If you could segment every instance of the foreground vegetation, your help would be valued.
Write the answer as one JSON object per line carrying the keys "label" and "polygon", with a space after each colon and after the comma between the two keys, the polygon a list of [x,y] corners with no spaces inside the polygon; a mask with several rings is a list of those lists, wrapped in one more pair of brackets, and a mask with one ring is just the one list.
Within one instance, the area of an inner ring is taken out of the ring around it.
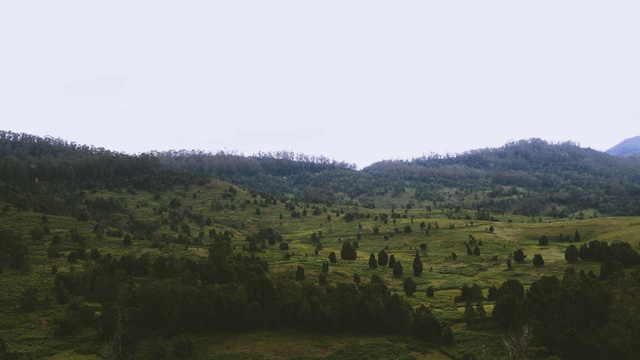
{"label": "foreground vegetation", "polygon": [[634,359],[640,352],[638,301],[638,217],[593,216],[594,208],[561,209],[567,216],[498,212],[466,206],[464,195],[456,205],[442,202],[408,206],[403,194],[389,208],[366,206],[358,201],[311,202],[304,198],[269,195],[196,173],[182,173],[163,169],[155,156],[132,157],[84,147],[27,139],[25,143],[5,142],[2,169],[11,169],[20,182],[4,174],[0,196],[0,340],[0,358],[201,358],[205,359],[264,358],[493,358]]}

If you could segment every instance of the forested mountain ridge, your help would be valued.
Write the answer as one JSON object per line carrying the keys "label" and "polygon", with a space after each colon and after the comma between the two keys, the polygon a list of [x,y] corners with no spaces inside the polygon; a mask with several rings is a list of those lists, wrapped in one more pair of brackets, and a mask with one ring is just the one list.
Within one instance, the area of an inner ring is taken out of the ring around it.
{"label": "forested mountain ridge", "polygon": [[174,152],[154,153],[165,167],[178,170],[202,171],[258,192],[278,196],[291,196],[305,201],[358,203],[366,207],[387,206],[427,206],[442,204],[452,207],[462,206],[484,211],[524,214],[533,216],[548,215],[562,217],[583,210],[592,209],[604,214],[627,215],[640,214],[640,163],[616,157],[590,149],[582,148],[571,142],[553,144],[536,138],[509,143],[500,148],[475,150],[454,156],[433,156],[404,161],[392,160],[378,162],[359,171],[352,165],[325,160],[321,162],[297,159],[290,153],[268,154],[249,156],[221,153],[215,154],[199,152]]}
{"label": "forested mountain ridge", "polygon": [[[266,196],[313,202],[356,204],[366,207],[412,207],[443,206],[453,208],[460,206],[486,212],[540,216],[567,217],[582,211],[588,217],[598,213],[612,215],[640,215],[640,163],[632,159],[616,157],[568,142],[555,144],[538,139],[521,140],[509,143],[499,148],[474,150],[453,156],[435,156],[415,158],[411,160],[388,160],[375,163],[359,171],[353,164],[283,151],[246,156],[234,153],[191,151],[152,152],[134,156],[67,142],[62,140],[8,132],[0,132],[0,179],[4,184],[4,195],[12,197],[15,203],[29,203],[35,195],[33,191],[14,191],[16,187],[34,187],[36,182],[85,188],[123,186],[151,190],[164,188],[178,178],[192,182],[204,180],[196,174],[211,175]],[[49,207],[58,206],[49,201]],[[167,176],[175,179],[166,182]]]}
{"label": "forested mountain ridge", "polygon": [[626,139],[620,143],[609,149],[605,152],[611,155],[623,157],[634,157],[632,156],[639,157],[640,155],[640,135],[632,138]]}

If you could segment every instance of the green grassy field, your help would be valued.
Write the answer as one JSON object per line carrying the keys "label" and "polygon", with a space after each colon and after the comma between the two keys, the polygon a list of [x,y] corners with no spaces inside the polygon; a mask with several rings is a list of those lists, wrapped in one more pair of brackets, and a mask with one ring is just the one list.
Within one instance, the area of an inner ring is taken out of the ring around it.
{"label": "green grassy field", "polygon": [[[22,235],[30,250],[30,265],[25,271],[5,269],[0,278],[0,334],[13,350],[51,359],[92,359],[101,346],[90,329],[70,338],[53,337],[54,319],[63,315],[66,307],[56,302],[51,267],[56,264],[58,271],[77,271],[87,267],[89,262],[68,263],[65,256],[76,248],[67,240],[71,228],[85,236],[86,249],[98,249],[100,253],[113,255],[150,253],[152,257],[167,254],[202,257],[207,255],[209,230],[233,232],[236,251],[247,245],[245,236],[264,227],[274,227],[290,245],[289,251],[280,250],[277,245],[269,245],[256,255],[268,261],[271,276],[294,276],[297,266],[304,266],[307,280],[317,281],[323,263],[332,251],[338,255],[338,263],[330,264],[329,283],[351,282],[355,272],[367,283],[373,274],[379,275],[392,291],[405,298],[402,281],[405,276],[412,276],[411,266],[417,249],[426,269],[420,277],[412,277],[419,287],[414,296],[407,299],[414,308],[425,304],[444,322],[453,325],[456,342],[446,353],[456,357],[471,352],[488,358],[504,356],[499,334],[489,329],[468,329],[464,323],[464,306],[453,301],[461,286],[476,284],[486,290],[512,278],[528,285],[546,275],[561,276],[570,265],[579,270],[599,272],[600,263],[581,261],[571,265],[564,260],[564,250],[571,244],[579,245],[592,240],[628,242],[637,250],[640,217],[604,217],[582,220],[499,216],[500,222],[469,220],[475,212],[462,210],[456,214],[450,209],[394,209],[402,217],[383,223],[379,218],[380,214],[391,215],[391,209],[367,209],[339,204],[298,204],[297,211],[307,210],[308,215],[294,218],[282,202],[267,201],[240,189],[232,196],[228,195],[229,184],[213,179],[209,185],[188,187],[160,194],[97,191],[87,194],[87,198],[114,197],[126,200],[128,214],[143,222],[166,218],[167,212],[157,211],[175,198],[180,200],[182,208],[211,219],[211,225],[199,226],[185,218],[194,238],[204,232],[201,244],[187,246],[168,243],[154,248],[151,241],[134,238],[131,246],[124,246],[120,237],[106,235],[99,240],[93,230],[96,222],[49,215],[46,224],[51,232],[39,241],[30,236],[33,229],[43,227],[42,214],[11,209],[0,216],[0,227],[10,228]],[[351,334],[326,335],[264,331],[239,334],[198,334],[194,336],[198,357],[204,359],[238,359],[319,358],[338,359],[371,357],[374,353],[379,358],[434,359],[447,358],[442,351],[407,340],[402,342],[392,337]],[[383,248],[403,264],[404,277],[396,278],[389,267],[368,268],[369,253],[377,254]],[[19,310],[20,296],[29,286],[38,289],[39,305],[36,311],[26,313]],[[343,241],[355,241],[359,237],[356,261],[339,260]],[[50,259],[47,255],[47,248],[55,234],[62,237],[63,257]],[[465,245],[472,236],[482,243],[480,256],[467,255]],[[513,269],[507,269],[506,262],[518,248],[528,256],[523,263],[513,263]],[[556,241],[560,233],[573,236],[577,230],[580,235],[580,243]],[[310,236],[318,234],[322,247],[317,256]],[[541,267],[533,267],[533,254],[541,254],[546,264]],[[345,213],[360,212],[364,217],[346,222]],[[550,238],[549,246],[538,246],[538,240],[543,234]],[[108,221],[116,225],[123,214],[116,214]],[[435,296],[426,297],[426,288],[434,286]],[[158,232],[173,234],[166,224]],[[485,310],[491,314],[492,302],[485,302]],[[428,231],[419,227],[421,221],[432,228]],[[420,250],[420,244],[427,244],[427,251]],[[319,215],[312,215],[316,207],[321,210]],[[406,226],[412,227],[410,234],[404,231]],[[456,260],[451,259],[452,251],[458,255]]]}

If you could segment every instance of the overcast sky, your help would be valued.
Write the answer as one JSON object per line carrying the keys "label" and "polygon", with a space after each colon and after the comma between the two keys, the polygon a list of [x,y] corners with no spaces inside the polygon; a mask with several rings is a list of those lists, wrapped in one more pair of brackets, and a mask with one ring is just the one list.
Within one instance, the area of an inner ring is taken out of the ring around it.
{"label": "overcast sky", "polygon": [[0,1],[0,129],[59,138],[128,153],[173,149],[236,150],[248,155],[262,151],[289,150],[355,163],[361,167],[382,159],[408,159],[432,153],[442,154],[503,145],[508,141],[536,137],[555,142],[570,140],[601,151],[640,133],[640,1],[516,1],[348,1],[239,1]]}

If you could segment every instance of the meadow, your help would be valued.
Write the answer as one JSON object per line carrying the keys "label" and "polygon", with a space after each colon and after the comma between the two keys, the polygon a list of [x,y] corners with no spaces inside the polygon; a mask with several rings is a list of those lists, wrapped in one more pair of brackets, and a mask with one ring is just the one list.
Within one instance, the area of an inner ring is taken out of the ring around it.
{"label": "meadow", "polygon": [[[205,359],[266,359],[423,358],[435,359],[451,357],[460,358],[469,352],[482,359],[503,358],[508,355],[501,342],[503,334],[490,326],[468,326],[465,316],[465,304],[454,301],[462,286],[476,284],[482,288],[486,300],[490,286],[498,287],[508,279],[517,279],[526,287],[544,276],[554,275],[561,278],[569,266],[581,271],[599,273],[601,263],[581,260],[570,265],[563,256],[570,243],[579,246],[590,241],[628,242],[638,251],[639,217],[566,218],[562,219],[496,214],[494,221],[474,220],[475,212],[470,210],[430,207],[372,208],[336,203],[305,203],[262,197],[213,178],[208,184],[187,186],[164,192],[94,190],[86,193],[87,199],[114,198],[127,204],[124,213],[111,213],[103,236],[96,235],[96,221],[24,211],[6,206],[0,217],[0,226],[20,234],[29,247],[29,264],[27,270],[4,269],[0,281],[0,336],[13,351],[35,358],[97,358],[104,342],[95,337],[95,329],[87,328],[72,336],[54,336],[57,320],[64,315],[67,305],[57,304],[52,266],[60,273],[91,269],[90,260],[70,263],[66,256],[78,247],[69,240],[71,230],[83,237],[83,247],[114,256],[149,254],[153,259],[159,256],[186,256],[194,259],[205,258],[211,243],[210,232],[231,232],[235,252],[247,253],[247,236],[265,228],[273,228],[290,247],[282,251],[278,244],[261,246],[255,254],[268,263],[270,276],[294,278],[298,267],[303,266],[306,281],[317,283],[331,252],[337,254],[337,262],[329,264],[327,279],[330,287],[340,282],[353,283],[354,274],[359,274],[362,283],[368,283],[373,275],[381,277],[390,290],[405,299],[415,308],[425,304],[445,324],[450,325],[456,340],[452,347],[440,347],[395,335],[358,334],[354,333],[318,334],[306,331],[261,331],[193,334],[194,357]],[[131,245],[124,245],[116,226],[127,215],[139,221],[163,223],[153,236],[184,234],[193,239],[187,244],[134,238]],[[376,258],[382,249],[403,264],[404,274],[398,278],[388,266],[369,267],[369,257],[372,252]],[[208,221],[203,225],[186,216],[177,232],[165,221],[172,210],[181,213],[198,214]],[[20,311],[21,297],[27,288],[38,289],[38,306],[33,312]],[[357,242],[357,258],[353,261],[340,259],[340,252],[345,241]],[[46,253],[55,236],[61,237],[62,256],[52,258]],[[406,296],[403,287],[404,277],[411,277],[418,286],[414,296]],[[419,277],[413,276],[411,264],[418,252],[425,270]],[[527,258],[521,263],[513,262],[513,251],[522,249]],[[479,247],[480,255],[467,255],[467,246],[473,238],[472,248]],[[539,253],[544,260],[544,266],[534,266],[531,259]],[[484,309],[489,317],[494,306],[491,301],[483,301]],[[48,233],[39,238],[32,230],[48,227]],[[549,237],[549,245],[539,246],[539,240],[542,235]],[[571,240],[559,240],[560,234],[569,235]],[[435,291],[432,297],[426,295],[429,286]],[[86,303],[95,308],[99,317],[99,304]],[[167,206],[177,199],[180,204],[172,208]],[[148,340],[141,347],[154,345]],[[574,242],[576,231],[580,242]]]}

